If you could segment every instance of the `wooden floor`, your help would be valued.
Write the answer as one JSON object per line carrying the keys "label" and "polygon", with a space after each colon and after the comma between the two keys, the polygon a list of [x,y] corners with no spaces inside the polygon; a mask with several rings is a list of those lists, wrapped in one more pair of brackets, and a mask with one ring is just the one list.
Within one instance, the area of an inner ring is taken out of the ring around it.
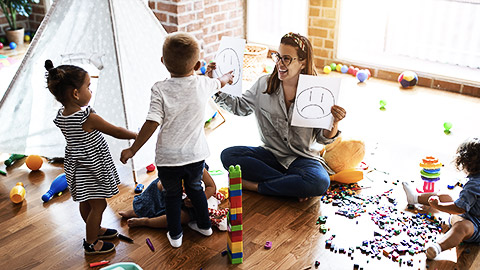
{"label": "wooden floor", "polygon": [[[68,192],[44,204],[40,198],[48,189],[53,178],[62,172],[62,167],[45,163],[39,172],[30,172],[23,160],[8,169],[8,176],[0,176],[0,269],[88,269],[91,262],[108,260],[112,263],[133,261],[144,269],[282,269],[315,269],[314,262],[320,261],[319,269],[353,269],[354,264],[359,264],[363,269],[398,268],[415,269],[480,269],[479,246],[465,245],[442,254],[438,261],[426,261],[424,254],[402,256],[404,261],[414,258],[413,268],[382,256],[380,260],[371,258],[355,250],[352,260],[349,256],[325,249],[325,240],[336,234],[337,246],[354,247],[361,244],[362,240],[371,239],[376,228],[366,213],[356,219],[351,220],[335,214],[335,207],[321,202],[319,197],[300,203],[294,199],[263,196],[246,191],[243,196],[244,230],[244,264],[230,265],[227,258],[220,255],[226,248],[226,233],[215,230],[211,237],[204,237],[185,227],[182,248],[172,249],[166,237],[166,230],[141,228],[130,229],[117,213],[122,210],[131,208],[133,195],[133,179],[123,178],[119,194],[108,201],[109,205],[103,216],[103,226],[115,228],[134,239],[133,244],[117,240],[113,241],[117,246],[115,254],[84,256],[81,238],[85,237],[84,224],[78,212],[78,204],[72,201]],[[444,189],[464,176],[456,172],[450,163],[455,152],[456,146],[468,136],[478,136],[480,129],[477,118],[480,113],[480,99],[418,87],[410,90],[401,90],[395,83],[372,79],[362,84],[357,84],[355,79],[347,75],[332,74],[343,78],[340,103],[347,111],[347,118],[339,125],[345,137],[362,139],[366,142],[367,152],[365,160],[370,167],[375,169],[359,184],[366,188],[360,192],[364,195],[375,195],[391,189],[399,211],[406,211],[406,201],[401,185],[394,185],[396,181],[413,181],[420,186],[419,165],[421,158],[427,155],[435,155],[446,165],[442,170],[442,178],[436,187]],[[222,169],[218,155],[225,147],[233,145],[259,145],[259,140],[255,120],[252,116],[242,118],[225,114],[227,122],[208,136],[212,154],[208,161],[212,170]],[[25,184],[27,194],[24,203],[15,206],[9,199],[9,191],[19,180]],[[320,233],[315,221],[321,215],[328,215],[327,226],[331,229],[325,234]],[[139,182],[147,184],[155,178],[155,174],[140,173]],[[228,177],[224,174],[214,177],[218,188],[225,186]],[[446,136],[442,130],[445,120],[453,123],[452,133]],[[386,110],[381,112],[378,108],[380,99],[387,101]],[[145,243],[147,237],[151,239],[156,251],[151,251]],[[273,247],[269,251],[263,248],[266,241],[273,241]],[[0,160],[7,158],[5,153]]]}

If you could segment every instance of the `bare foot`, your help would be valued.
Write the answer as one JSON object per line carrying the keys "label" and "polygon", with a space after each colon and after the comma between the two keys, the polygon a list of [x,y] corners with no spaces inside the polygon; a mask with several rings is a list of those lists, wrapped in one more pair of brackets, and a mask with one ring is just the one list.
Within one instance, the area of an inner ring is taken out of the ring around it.
{"label": "bare foot", "polygon": [[146,226],[146,220],[147,222],[148,218],[129,218],[127,221],[127,225],[130,227]]}
{"label": "bare foot", "polygon": [[118,214],[124,218],[132,218],[137,217],[137,216],[133,210],[132,208],[131,210],[123,211],[119,211]]}
{"label": "bare foot", "polygon": [[243,179],[242,182],[242,189],[258,192],[258,183],[250,181]]}

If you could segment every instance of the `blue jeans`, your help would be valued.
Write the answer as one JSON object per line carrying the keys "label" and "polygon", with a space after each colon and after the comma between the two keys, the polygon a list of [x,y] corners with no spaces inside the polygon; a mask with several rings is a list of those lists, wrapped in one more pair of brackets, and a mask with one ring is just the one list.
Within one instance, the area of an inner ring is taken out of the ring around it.
{"label": "blue jeans", "polygon": [[183,191],[182,184],[182,178],[186,195],[191,201],[194,207],[196,221],[199,228],[203,229],[207,229],[211,228],[208,210],[207,200],[201,184],[202,180],[204,165],[205,165],[204,161],[200,161],[182,166],[168,167],[158,167],[158,176],[166,192],[165,202],[168,231],[172,239],[177,239],[182,236],[181,215],[182,195]]}
{"label": "blue jeans", "polygon": [[224,149],[221,154],[221,160],[226,170],[231,165],[240,165],[243,179],[254,182],[258,182],[258,192],[261,194],[279,196],[286,196],[302,198],[307,197],[320,196],[324,194],[330,185],[330,178],[328,173],[319,161],[303,157],[299,157],[286,169],[279,163],[274,155],[269,151],[261,147],[235,146]]}

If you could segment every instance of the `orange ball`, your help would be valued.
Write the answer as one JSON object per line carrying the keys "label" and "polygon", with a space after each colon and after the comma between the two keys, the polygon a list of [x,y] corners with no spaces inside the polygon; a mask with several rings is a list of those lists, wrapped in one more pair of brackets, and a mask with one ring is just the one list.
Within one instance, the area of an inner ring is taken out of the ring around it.
{"label": "orange ball", "polygon": [[29,155],[26,160],[26,166],[33,171],[39,170],[41,167],[43,163],[43,161],[41,157],[37,155]]}

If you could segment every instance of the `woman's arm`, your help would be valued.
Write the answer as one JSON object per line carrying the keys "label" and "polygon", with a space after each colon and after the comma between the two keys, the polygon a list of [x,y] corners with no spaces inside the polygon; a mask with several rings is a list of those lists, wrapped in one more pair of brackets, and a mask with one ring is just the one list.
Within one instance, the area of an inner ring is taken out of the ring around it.
{"label": "woman's arm", "polygon": [[90,113],[87,119],[83,124],[82,127],[86,132],[90,132],[94,130],[97,130],[101,132],[116,138],[121,139],[134,139],[137,137],[137,133],[133,132],[121,127],[116,126],[111,124],[95,113]]}
{"label": "woman's arm", "polygon": [[205,185],[205,195],[207,199],[208,199],[216,193],[216,187],[215,183],[213,179],[206,169],[204,169],[203,174],[203,181]]}

